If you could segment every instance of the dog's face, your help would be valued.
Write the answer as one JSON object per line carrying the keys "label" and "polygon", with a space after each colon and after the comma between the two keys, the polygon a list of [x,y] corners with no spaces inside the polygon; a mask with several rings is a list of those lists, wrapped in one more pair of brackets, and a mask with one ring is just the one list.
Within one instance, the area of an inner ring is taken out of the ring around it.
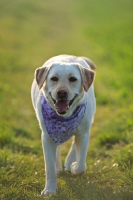
{"label": "dog's face", "polygon": [[76,97],[78,100],[80,95],[80,99],[83,96],[82,83],[80,72],[76,65],[66,65],[56,64],[54,65],[53,65],[48,74],[46,81],[45,94],[48,100],[51,98],[54,104],[56,110],[58,114],[62,115],[66,114],[69,110],[69,109],[73,104],[75,100],[76,102]]}
{"label": "dog's face", "polygon": [[65,63],[56,63],[51,66],[45,66],[37,69],[35,74],[37,83],[38,85],[42,90],[49,103],[54,110],[56,110],[57,114],[60,115],[66,116],[72,113],[76,107],[78,105],[79,105],[84,95],[84,92],[88,92],[87,91],[92,83],[94,76],[94,72],[88,69],[82,67],[81,65],[77,64],[69,63],[71,64]]}

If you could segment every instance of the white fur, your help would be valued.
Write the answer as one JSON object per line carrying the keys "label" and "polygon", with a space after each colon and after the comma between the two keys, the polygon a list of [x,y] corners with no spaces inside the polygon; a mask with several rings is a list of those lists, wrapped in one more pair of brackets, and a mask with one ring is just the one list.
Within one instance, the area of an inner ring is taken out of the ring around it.
{"label": "white fur", "polygon": [[[54,104],[52,100],[51,95],[55,100],[57,90],[61,89],[65,89],[69,91],[68,98],[69,100],[73,99],[76,93],[77,96],[73,103],[68,110],[68,112],[62,116],[66,118],[71,116],[76,107],[86,101],[87,101],[87,106],[85,114],[73,138],[72,145],[66,158],[65,165],[65,170],[77,175],[82,173],[86,171],[86,158],[88,147],[89,138],[91,125],[93,120],[94,115],[96,106],[94,94],[93,84],[92,83],[88,91],[89,92],[85,92],[82,84],[82,80],[80,71],[77,65],[81,67],[90,69],[89,65],[81,58],[73,56],[61,55],[62,56],[57,56],[50,59],[42,66],[50,66],[49,71],[43,86],[41,89],[39,89],[36,80],[33,81],[31,93],[33,105],[39,122],[42,133],[42,143],[44,155],[46,175],[46,182],[45,187],[41,194],[47,195],[56,192],[57,187],[56,182],[56,173],[62,170],[62,168],[60,156],[60,152],[59,148],[50,138],[45,127],[41,111],[41,106],[40,102],[42,93],[44,94],[52,108],[55,110]],[[58,75],[59,79],[58,84],[53,84],[51,81],[51,77],[57,75]],[[70,76],[76,76],[77,80],[75,84],[69,82],[68,77]]]}

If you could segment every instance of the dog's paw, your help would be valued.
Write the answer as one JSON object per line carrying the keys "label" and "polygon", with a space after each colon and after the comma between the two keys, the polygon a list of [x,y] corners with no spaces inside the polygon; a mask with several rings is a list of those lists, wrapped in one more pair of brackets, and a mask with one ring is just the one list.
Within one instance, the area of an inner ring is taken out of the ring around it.
{"label": "dog's paw", "polygon": [[42,195],[46,196],[56,194],[56,190],[51,190],[45,189],[41,192],[41,196],[44,196]]}
{"label": "dog's paw", "polygon": [[50,179],[47,180],[44,190],[41,192],[41,195],[51,195],[56,193],[57,186],[56,183],[56,179],[54,178]]}
{"label": "dog's paw", "polygon": [[78,167],[80,166],[76,163],[78,162],[73,162],[70,167],[71,167],[71,173],[75,175],[79,175],[84,173],[86,170],[86,165],[85,165],[81,167]]}

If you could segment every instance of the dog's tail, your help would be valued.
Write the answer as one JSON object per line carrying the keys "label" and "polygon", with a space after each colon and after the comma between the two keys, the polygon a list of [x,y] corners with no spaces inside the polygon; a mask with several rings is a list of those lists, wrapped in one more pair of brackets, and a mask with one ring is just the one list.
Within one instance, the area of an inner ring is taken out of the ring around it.
{"label": "dog's tail", "polygon": [[90,66],[91,70],[95,72],[96,70],[96,66],[93,61],[86,57],[79,57],[81,58]]}

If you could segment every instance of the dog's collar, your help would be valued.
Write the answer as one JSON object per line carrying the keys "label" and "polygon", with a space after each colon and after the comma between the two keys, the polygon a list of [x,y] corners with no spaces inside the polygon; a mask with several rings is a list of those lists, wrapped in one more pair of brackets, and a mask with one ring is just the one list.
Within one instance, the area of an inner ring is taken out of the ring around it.
{"label": "dog's collar", "polygon": [[63,117],[58,115],[51,107],[48,102],[43,95],[41,98],[41,106],[42,114],[45,126],[48,133],[51,139],[58,145],[62,144],[63,143],[69,139],[76,131],[81,121],[84,116],[87,104],[87,102],[78,106],[74,112],[71,116],[67,118],[63,118]]}

